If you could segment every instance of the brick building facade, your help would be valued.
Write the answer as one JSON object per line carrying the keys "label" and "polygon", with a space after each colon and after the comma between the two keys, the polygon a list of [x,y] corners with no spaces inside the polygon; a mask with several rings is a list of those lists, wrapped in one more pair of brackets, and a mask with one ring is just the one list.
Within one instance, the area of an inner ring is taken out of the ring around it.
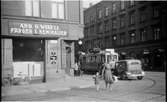
{"label": "brick building facade", "polygon": [[1,69],[2,73],[2,80],[8,76],[15,77],[19,77],[20,74],[25,75],[29,77],[33,80],[40,80],[44,82],[49,81],[55,78],[59,78],[57,76],[64,74],[70,74],[70,69],[74,64],[75,59],[74,54],[74,42],[79,39],[83,37],[83,15],[82,2],[79,0],[72,1],[64,0],[49,0],[45,1],[41,0],[26,0],[6,1],[2,0],[1,3],[1,55],[1,59],[2,65]]}
{"label": "brick building facade", "polygon": [[97,4],[92,6],[84,11],[84,45],[85,49],[99,48],[104,49],[109,48],[113,48],[119,53],[120,57],[120,59],[124,59],[127,57],[131,57],[139,59],[141,59],[143,63],[145,70],[159,70],[164,71],[166,66],[166,58],[165,54],[166,50],[166,32],[167,34],[166,25],[167,11],[165,7],[167,3],[164,1],[158,2],[160,1],[102,1]]}

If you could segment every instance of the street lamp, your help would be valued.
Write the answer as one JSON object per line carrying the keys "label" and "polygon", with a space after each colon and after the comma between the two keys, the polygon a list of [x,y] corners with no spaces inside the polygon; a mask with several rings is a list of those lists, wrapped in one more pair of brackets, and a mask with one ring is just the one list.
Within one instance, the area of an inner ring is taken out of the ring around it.
{"label": "street lamp", "polygon": [[82,41],[80,39],[78,42],[79,45],[82,45]]}

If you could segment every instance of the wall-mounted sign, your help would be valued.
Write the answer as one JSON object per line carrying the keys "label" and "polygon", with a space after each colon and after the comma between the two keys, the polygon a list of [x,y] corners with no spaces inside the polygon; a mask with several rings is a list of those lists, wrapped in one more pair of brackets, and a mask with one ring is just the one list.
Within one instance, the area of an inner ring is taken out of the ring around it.
{"label": "wall-mounted sign", "polygon": [[13,22],[9,22],[9,33],[12,34],[35,34],[50,35],[54,35],[63,36],[67,36],[67,27],[61,24],[54,24],[38,23],[27,23]]}

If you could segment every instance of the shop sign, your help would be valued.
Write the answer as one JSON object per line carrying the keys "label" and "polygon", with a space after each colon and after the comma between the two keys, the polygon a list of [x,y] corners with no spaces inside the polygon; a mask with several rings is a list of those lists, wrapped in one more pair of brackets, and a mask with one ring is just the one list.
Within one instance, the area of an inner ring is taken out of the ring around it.
{"label": "shop sign", "polygon": [[59,24],[55,25],[57,24],[52,24],[36,23],[27,23],[13,22],[9,22],[9,33],[12,34],[34,34],[49,35],[54,35],[63,36],[67,36],[67,31],[63,29],[64,26]]}

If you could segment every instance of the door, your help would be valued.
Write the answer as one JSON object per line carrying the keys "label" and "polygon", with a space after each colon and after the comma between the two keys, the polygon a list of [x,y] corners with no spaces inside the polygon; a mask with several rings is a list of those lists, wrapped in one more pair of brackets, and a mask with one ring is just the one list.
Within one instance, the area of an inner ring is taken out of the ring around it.
{"label": "door", "polygon": [[70,74],[71,62],[71,48],[70,47],[66,47],[66,73],[69,74]]}

